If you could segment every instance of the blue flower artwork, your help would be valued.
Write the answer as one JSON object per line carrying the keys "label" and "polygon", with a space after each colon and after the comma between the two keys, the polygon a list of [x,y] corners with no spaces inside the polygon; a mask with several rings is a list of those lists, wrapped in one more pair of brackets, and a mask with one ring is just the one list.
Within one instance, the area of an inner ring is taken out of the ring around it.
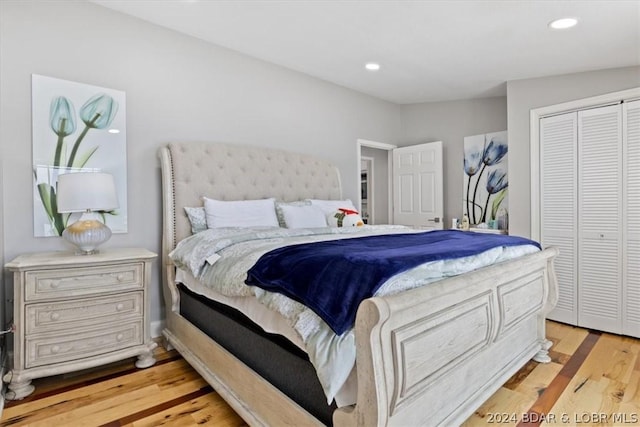
{"label": "blue flower artwork", "polygon": [[508,208],[508,199],[507,195],[508,187],[507,158],[508,150],[506,131],[464,137],[464,160],[463,164],[464,174],[463,213],[467,215],[471,224],[488,223],[498,219],[499,212],[506,216]]}

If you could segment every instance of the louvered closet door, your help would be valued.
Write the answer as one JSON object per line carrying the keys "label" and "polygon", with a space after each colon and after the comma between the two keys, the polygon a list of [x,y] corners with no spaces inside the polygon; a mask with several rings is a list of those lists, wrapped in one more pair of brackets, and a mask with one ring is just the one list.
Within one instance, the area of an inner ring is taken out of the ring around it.
{"label": "louvered closet door", "polygon": [[621,289],[622,277],[622,175],[622,118],[620,104],[578,112],[578,214],[579,218],[578,289],[578,325],[605,331],[620,333],[622,326],[622,293]]}
{"label": "louvered closet door", "polygon": [[640,100],[623,104],[623,150],[624,167],[623,172],[625,185],[624,204],[624,221],[623,246],[624,250],[623,267],[623,334],[640,337]]}
{"label": "louvered closet door", "polygon": [[547,316],[551,319],[577,325],[577,199],[577,112],[540,119],[540,153],[541,175],[540,189],[541,217],[541,242],[544,247],[554,246],[560,250],[554,264],[558,281],[559,299],[555,309]]}

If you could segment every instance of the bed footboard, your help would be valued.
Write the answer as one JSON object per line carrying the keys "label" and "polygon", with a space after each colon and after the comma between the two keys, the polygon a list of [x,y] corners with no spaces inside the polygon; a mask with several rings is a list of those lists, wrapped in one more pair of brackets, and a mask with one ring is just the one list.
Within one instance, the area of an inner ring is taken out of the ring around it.
{"label": "bed footboard", "polygon": [[549,344],[545,336],[545,316],[557,303],[557,286],[552,262],[558,249],[550,248],[538,253],[437,282],[425,287],[387,297],[369,299],[359,307],[356,323],[358,390],[357,405],[334,412],[334,425],[339,426],[434,425],[459,425],[532,357],[544,361]]}

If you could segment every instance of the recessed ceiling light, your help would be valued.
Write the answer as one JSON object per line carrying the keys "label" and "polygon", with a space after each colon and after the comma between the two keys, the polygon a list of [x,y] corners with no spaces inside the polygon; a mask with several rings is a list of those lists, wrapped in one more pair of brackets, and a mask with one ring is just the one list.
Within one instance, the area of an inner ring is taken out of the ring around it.
{"label": "recessed ceiling light", "polygon": [[378,63],[370,62],[365,64],[365,68],[368,70],[372,71],[376,71],[380,69],[380,65]]}
{"label": "recessed ceiling light", "polygon": [[120,130],[113,128],[108,130],[109,133],[116,134],[120,133]]}
{"label": "recessed ceiling light", "polygon": [[579,21],[575,18],[563,18],[552,21],[548,24],[550,28],[555,29],[567,29],[573,27],[578,24],[576,23]]}

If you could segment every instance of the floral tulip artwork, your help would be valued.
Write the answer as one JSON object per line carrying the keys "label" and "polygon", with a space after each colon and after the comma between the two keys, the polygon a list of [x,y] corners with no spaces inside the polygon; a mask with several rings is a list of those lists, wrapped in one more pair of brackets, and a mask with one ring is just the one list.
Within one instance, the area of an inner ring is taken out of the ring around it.
{"label": "floral tulip artwork", "polygon": [[469,217],[471,224],[479,224],[496,219],[498,208],[507,206],[507,189],[508,185],[507,166],[507,131],[465,137],[464,142],[464,207],[463,212]]}
{"label": "floral tulip artwork", "polygon": [[[110,96],[100,93],[95,95],[82,106],[79,113],[81,118],[85,125],[85,127],[82,132],[78,137],[74,145],[68,160],[67,167],[76,167],[75,158],[80,144],[90,129],[103,129],[110,125],[118,109],[118,104]],[[89,159],[83,159],[83,164]],[[91,156],[93,152],[88,155]]]}
{"label": "floral tulip artwork", "polygon": [[[468,178],[466,192],[466,194],[470,194],[470,189],[472,180],[471,178],[477,174],[480,169],[480,165],[482,165],[483,155],[483,149],[479,149],[476,147],[471,146],[468,150],[465,146],[464,157],[464,171]],[[466,214],[470,219],[472,218],[471,213],[475,214],[475,206],[471,209],[472,201],[470,197],[466,197]]]}
{"label": "floral tulip artwork", "polygon": [[496,139],[492,138],[489,143],[484,150],[483,156],[482,160],[485,166],[491,166],[499,163],[502,159],[507,153],[507,146],[506,142],[502,142]]}
{"label": "floral tulip artwork", "polygon": [[51,103],[50,114],[50,124],[53,131],[58,137],[54,159],[54,165],[60,165],[60,158],[65,137],[71,135],[76,130],[75,117],[75,112],[71,103],[67,98],[60,96],[54,98]]}
{"label": "floral tulip artwork", "polygon": [[[487,214],[489,202],[491,196],[498,193],[502,191],[508,187],[508,181],[507,174],[506,170],[500,168],[496,168],[489,172],[486,184],[486,189],[488,193],[484,207],[483,211],[482,222],[485,222]],[[489,219],[495,219],[494,217]]]}
{"label": "floral tulip artwork", "polygon": [[71,218],[74,214],[62,214],[57,211],[57,199],[56,188],[58,175],[80,171],[106,171],[116,176],[120,206],[117,212],[100,212],[103,221],[108,221],[113,232],[126,232],[126,136],[124,132],[124,92],[42,76],[33,75],[32,79],[34,194],[34,236],[59,236],[69,223],[76,220]]}

